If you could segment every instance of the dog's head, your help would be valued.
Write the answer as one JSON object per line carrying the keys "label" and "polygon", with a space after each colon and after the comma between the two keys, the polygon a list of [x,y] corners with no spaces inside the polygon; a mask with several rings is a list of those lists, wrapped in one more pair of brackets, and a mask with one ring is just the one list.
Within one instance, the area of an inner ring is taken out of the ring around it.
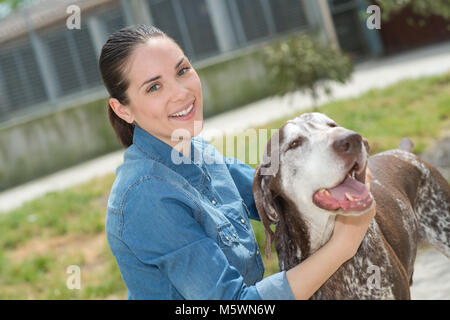
{"label": "dog's head", "polygon": [[[266,253],[273,233],[270,229],[270,225],[278,222],[283,213],[280,207],[280,200],[293,204],[299,214],[307,213],[307,217],[326,214],[359,215],[364,213],[372,206],[373,198],[365,184],[365,174],[369,149],[368,142],[357,133],[339,126],[336,122],[325,115],[320,113],[307,113],[286,122],[270,140],[264,153],[262,162],[256,171],[253,186],[253,191],[259,214],[266,230]],[[275,162],[278,170],[267,171]]]}

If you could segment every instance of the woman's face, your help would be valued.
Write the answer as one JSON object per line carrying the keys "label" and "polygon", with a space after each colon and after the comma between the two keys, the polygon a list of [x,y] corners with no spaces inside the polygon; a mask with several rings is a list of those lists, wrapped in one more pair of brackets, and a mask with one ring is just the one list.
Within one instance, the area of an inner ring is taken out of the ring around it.
{"label": "woman's face", "polygon": [[130,103],[121,111],[127,113],[126,118],[120,117],[131,124],[134,120],[139,127],[161,140],[172,146],[178,144],[176,140],[171,139],[172,133],[176,130],[177,136],[195,136],[199,134],[203,126],[202,92],[200,79],[181,49],[172,40],[162,37],[150,38],[145,44],[137,46],[128,61],[126,74],[130,83],[127,93]]}

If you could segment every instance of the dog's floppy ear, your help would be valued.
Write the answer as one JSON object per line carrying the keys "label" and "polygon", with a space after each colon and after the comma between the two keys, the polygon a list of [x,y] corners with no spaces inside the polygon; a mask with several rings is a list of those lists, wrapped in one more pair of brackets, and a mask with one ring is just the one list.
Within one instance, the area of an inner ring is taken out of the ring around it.
{"label": "dog's floppy ear", "polygon": [[368,155],[370,151],[370,146],[367,139],[363,138],[362,140],[367,153]]}
{"label": "dog's floppy ear", "polygon": [[271,185],[273,177],[272,175],[265,175],[261,174],[261,167],[264,167],[264,164],[257,167],[254,177],[252,189],[254,196],[255,202],[258,212],[260,218],[265,230],[266,237],[265,246],[265,250],[266,258],[269,259],[270,257],[273,235],[274,237],[274,232],[270,228],[271,224],[276,224],[279,220],[279,216],[274,201],[274,197],[273,193],[271,189]]}

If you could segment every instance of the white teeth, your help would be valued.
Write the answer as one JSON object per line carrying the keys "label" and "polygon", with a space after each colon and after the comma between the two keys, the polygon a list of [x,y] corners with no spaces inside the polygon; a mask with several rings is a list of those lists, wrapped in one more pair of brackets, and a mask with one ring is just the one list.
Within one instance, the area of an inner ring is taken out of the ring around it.
{"label": "white teeth", "polygon": [[345,194],[346,198],[351,201],[355,201],[354,200],[350,194],[346,193]]}
{"label": "white teeth", "polygon": [[193,104],[191,104],[188,108],[184,110],[177,113],[172,114],[169,116],[182,116],[186,115],[192,110],[193,106]]}

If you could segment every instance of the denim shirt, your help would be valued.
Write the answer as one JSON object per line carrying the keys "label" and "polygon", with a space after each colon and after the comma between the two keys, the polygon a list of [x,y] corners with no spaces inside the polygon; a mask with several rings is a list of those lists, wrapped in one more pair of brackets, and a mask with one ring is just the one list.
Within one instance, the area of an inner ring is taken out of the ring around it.
{"label": "denim shirt", "polygon": [[108,201],[106,220],[106,230],[109,246],[118,264],[123,279],[128,289],[128,299],[294,299],[284,271],[272,275],[263,279],[264,268],[260,252],[249,219],[259,220],[252,192],[254,169],[235,159],[224,157],[209,143],[199,137],[191,138],[190,160],[170,146],[136,126],[134,130],[133,143],[124,153],[124,162],[116,169],[116,176]]}

